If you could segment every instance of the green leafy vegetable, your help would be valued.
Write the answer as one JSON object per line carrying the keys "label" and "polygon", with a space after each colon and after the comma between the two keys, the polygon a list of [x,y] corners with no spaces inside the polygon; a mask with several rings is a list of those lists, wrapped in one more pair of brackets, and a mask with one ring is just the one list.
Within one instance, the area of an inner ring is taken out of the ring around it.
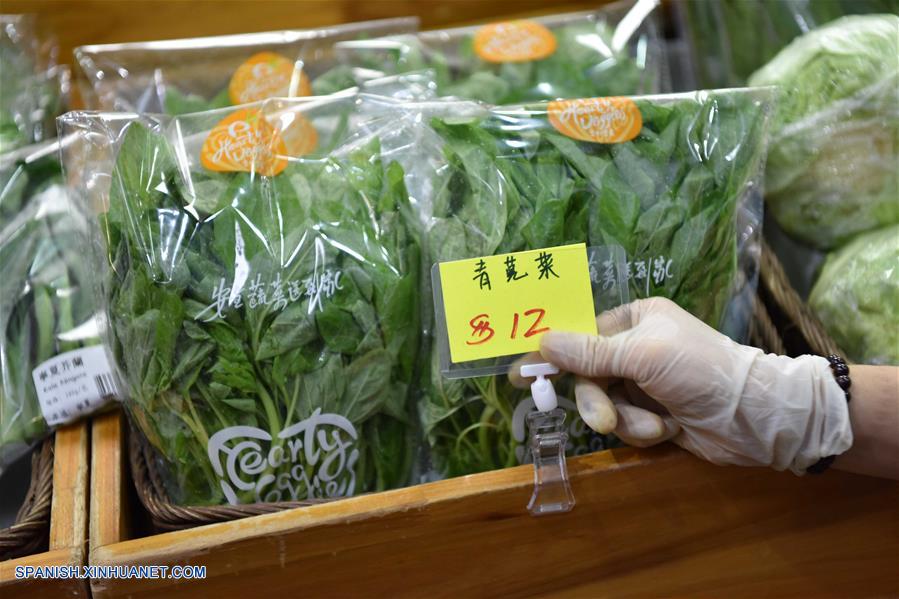
{"label": "green leafy vegetable", "polygon": [[625,95],[658,91],[659,85],[654,43],[655,32],[650,22],[645,22],[622,48],[613,42],[615,32],[603,10],[596,13],[561,15],[544,19],[556,40],[556,50],[546,58],[522,62],[491,63],[481,58],[474,49],[474,38],[478,27],[425,32],[415,35],[395,36],[372,44],[347,44],[357,52],[348,55],[351,62],[364,62],[369,69],[380,61],[376,68],[386,75],[428,69],[435,71],[438,95],[483,101],[490,104],[504,104],[564,98]]}
{"label": "green leafy vegetable", "polygon": [[774,120],[765,181],[766,198],[776,220],[784,230],[808,244],[821,249],[834,248],[860,232],[899,222],[899,37],[899,15],[848,16],[795,40],[769,63],[751,77],[751,85],[779,85],[783,89]]}
{"label": "green leafy vegetable", "polygon": [[55,64],[42,69],[39,65],[38,41],[34,34],[32,18],[19,15],[0,15],[0,97],[0,154],[54,137],[55,133],[54,118],[63,111],[64,91],[68,84],[68,70]]}
{"label": "green leafy vegetable", "polygon": [[[385,489],[408,483],[415,448],[408,402],[419,342],[419,248],[400,165],[383,161],[377,138],[346,153],[303,156],[276,176],[208,172],[196,167],[184,178],[174,147],[160,134],[135,121],[127,126],[112,175],[110,208],[102,224],[112,274],[104,287],[113,350],[130,395],[128,406],[137,424],[170,465],[170,492],[177,501],[190,504],[294,500]],[[240,464],[216,471],[218,457],[235,455],[242,451]],[[289,433],[305,422],[314,428],[308,437]],[[236,445],[222,444],[222,432],[234,432]],[[234,467],[246,475],[241,479],[231,476]]]}
{"label": "green leafy vegetable", "polygon": [[829,255],[809,298],[809,304],[838,344],[851,360],[863,363],[899,365],[899,224],[861,235],[842,248]]}
{"label": "green leafy vegetable", "polygon": [[[0,474],[9,462],[48,432],[48,425],[42,413],[32,379],[32,371],[41,363],[63,352],[98,343],[96,330],[90,330],[94,309],[89,281],[90,271],[79,249],[86,226],[67,211],[67,199],[56,154],[56,142],[24,148],[15,156],[7,155],[0,166],[0,354],[2,360],[2,385],[0,389]],[[25,157],[45,156],[25,161]]]}
{"label": "green leafy vegetable", "polygon": [[[629,261],[632,299],[650,296],[667,296],[712,326],[721,326],[728,301],[744,282],[742,270],[738,270],[739,242],[755,228],[738,229],[739,212],[757,211],[756,178],[763,161],[769,92],[745,91],[713,92],[635,100],[644,121],[639,136],[628,142],[609,145],[577,141],[561,135],[549,124],[545,105],[493,109],[481,117],[433,119],[432,126],[443,140],[447,171],[435,192],[427,253],[429,263],[574,243],[623,246]],[[441,378],[434,349],[421,415],[438,470],[452,475],[502,467],[514,463],[513,410],[525,396],[494,377],[451,382]]]}

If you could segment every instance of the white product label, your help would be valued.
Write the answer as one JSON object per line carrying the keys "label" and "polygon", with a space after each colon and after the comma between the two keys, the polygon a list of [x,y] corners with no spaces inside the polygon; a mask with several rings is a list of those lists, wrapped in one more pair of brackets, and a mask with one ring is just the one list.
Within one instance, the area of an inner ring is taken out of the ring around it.
{"label": "white product label", "polygon": [[294,501],[310,498],[348,497],[354,495],[356,480],[355,465],[358,460],[357,433],[352,423],[341,415],[330,413],[322,414],[318,408],[310,417],[292,425],[279,432],[275,442],[269,432],[256,427],[236,426],[220,430],[210,437],[207,448],[209,457],[226,499],[232,504],[241,503],[238,493],[250,493],[254,502]]}
{"label": "white product label", "polygon": [[49,426],[55,426],[74,421],[80,417],[96,410],[118,394],[115,381],[103,346],[98,345],[62,353],[42,363],[32,371],[32,375],[42,413]]}

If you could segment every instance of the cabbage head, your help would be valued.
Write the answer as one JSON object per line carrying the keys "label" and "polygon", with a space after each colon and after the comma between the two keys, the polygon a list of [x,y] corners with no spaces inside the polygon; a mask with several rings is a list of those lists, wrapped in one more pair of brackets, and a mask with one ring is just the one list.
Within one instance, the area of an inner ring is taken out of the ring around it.
{"label": "cabbage head", "polygon": [[858,233],[899,222],[899,34],[899,15],[846,16],[796,39],[749,79],[752,86],[776,85],[782,89],[772,129],[765,180],[766,199],[774,217],[787,233],[818,249],[833,249]]}
{"label": "cabbage head", "polygon": [[829,255],[809,298],[809,303],[837,344],[851,360],[862,363],[899,365],[899,224],[861,235],[842,248]]}

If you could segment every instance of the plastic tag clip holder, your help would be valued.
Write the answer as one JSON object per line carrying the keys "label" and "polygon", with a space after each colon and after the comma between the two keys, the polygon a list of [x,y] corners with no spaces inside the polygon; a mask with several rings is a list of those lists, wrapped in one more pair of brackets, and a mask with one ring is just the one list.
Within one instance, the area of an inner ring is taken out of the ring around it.
{"label": "plastic tag clip holder", "polygon": [[557,397],[551,380],[546,377],[560,372],[555,366],[545,363],[521,365],[520,370],[521,377],[537,379],[531,384],[532,396],[538,410],[528,414],[529,446],[533,459],[534,469],[534,490],[527,509],[535,516],[567,512],[574,508],[575,501],[568,477],[565,451],[568,439],[568,435],[564,427],[566,416],[565,411],[558,408]]}

